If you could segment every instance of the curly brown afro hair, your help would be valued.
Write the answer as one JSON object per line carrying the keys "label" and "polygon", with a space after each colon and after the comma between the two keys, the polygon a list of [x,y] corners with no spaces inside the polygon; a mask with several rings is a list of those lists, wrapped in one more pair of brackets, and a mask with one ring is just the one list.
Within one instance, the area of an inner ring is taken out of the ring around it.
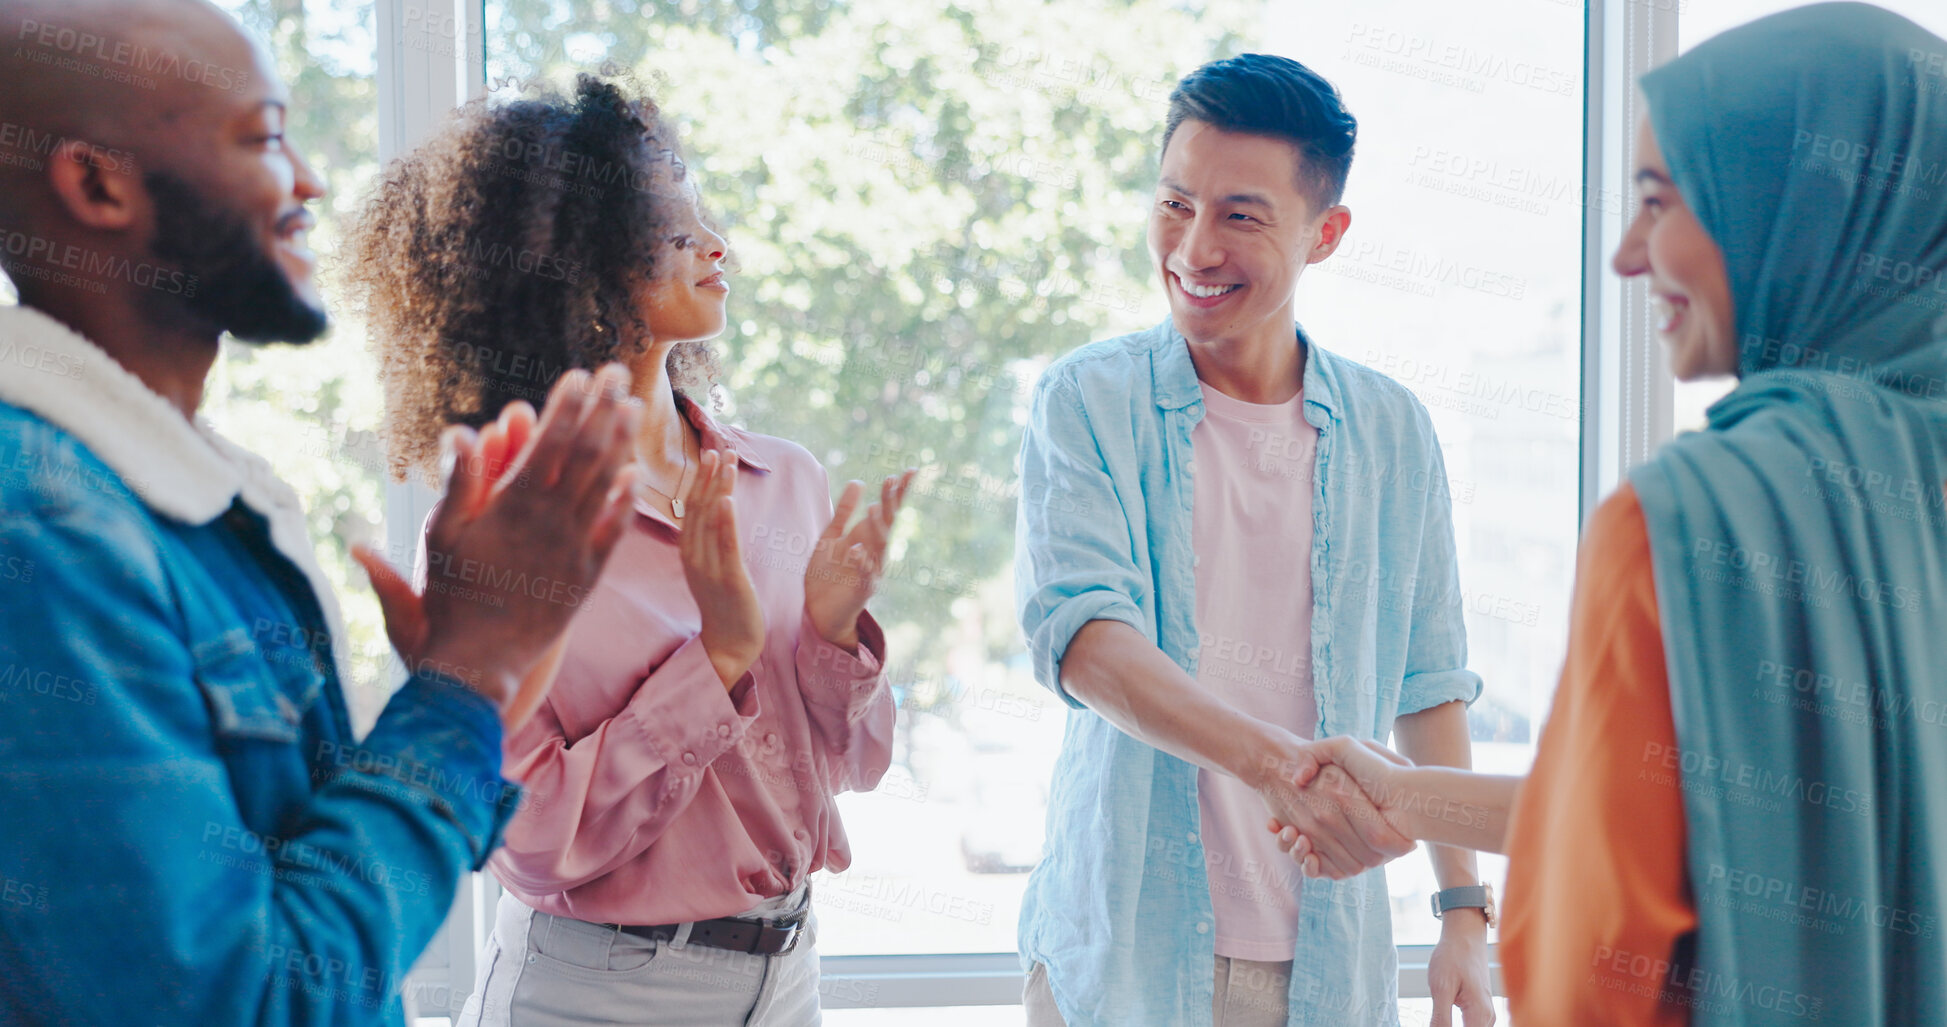
{"label": "curly brown afro hair", "polygon": [[[372,334],[382,370],[386,404],[385,427],[393,477],[402,480],[413,466],[435,474],[441,433],[452,423],[481,427],[517,398],[538,407],[561,372],[639,356],[648,328],[638,313],[638,288],[653,276],[677,212],[692,202],[682,187],[685,172],[674,130],[647,95],[629,95],[613,81],[582,74],[572,100],[551,93],[502,103],[471,102],[433,139],[392,164],[349,232],[343,251],[347,280]],[[667,365],[672,386],[693,399],[705,399],[721,368],[706,342],[674,346]]]}

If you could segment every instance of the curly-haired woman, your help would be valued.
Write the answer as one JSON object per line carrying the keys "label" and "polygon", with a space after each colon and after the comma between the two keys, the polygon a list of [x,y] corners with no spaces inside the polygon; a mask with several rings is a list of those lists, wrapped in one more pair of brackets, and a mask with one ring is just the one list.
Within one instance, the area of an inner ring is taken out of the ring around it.
{"label": "curly-haired woman", "polygon": [[[570,369],[626,362],[643,405],[637,515],[594,591],[562,599],[580,605],[546,703],[505,742],[508,771],[526,790],[491,866],[506,890],[462,1024],[550,1023],[811,1024],[819,1021],[815,920],[809,918],[808,874],[851,862],[833,793],[873,787],[888,766],[895,709],[883,678],[884,637],[866,610],[910,475],[885,478],[878,501],[848,530],[863,487],[851,482],[833,512],[825,471],[802,446],[720,424],[693,396],[706,393],[717,366],[706,342],[725,327],[724,240],[704,223],[672,130],[653,101],[585,75],[573,95],[467,105],[441,135],[391,167],[348,241],[349,272],[381,348],[394,475],[437,462],[440,432],[451,422],[480,426]],[[466,568],[433,569],[464,581]]]}

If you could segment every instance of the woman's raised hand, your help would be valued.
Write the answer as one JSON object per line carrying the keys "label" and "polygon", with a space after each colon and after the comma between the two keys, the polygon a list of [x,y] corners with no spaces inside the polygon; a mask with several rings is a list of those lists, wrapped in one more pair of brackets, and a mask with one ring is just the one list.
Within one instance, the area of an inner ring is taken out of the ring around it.
{"label": "woman's raised hand", "polygon": [[916,471],[910,469],[883,480],[880,499],[868,508],[858,522],[847,527],[864,491],[862,481],[849,481],[828,526],[815,545],[805,573],[805,610],[822,639],[855,652],[858,643],[857,622],[883,575],[891,529]]}
{"label": "woman's raised hand", "polygon": [[685,504],[690,508],[681,532],[679,552],[688,586],[699,609],[701,620],[700,639],[726,690],[734,687],[760,655],[765,639],[765,618],[744,562],[733,494],[739,464],[735,453],[712,450],[702,454],[699,475]]}

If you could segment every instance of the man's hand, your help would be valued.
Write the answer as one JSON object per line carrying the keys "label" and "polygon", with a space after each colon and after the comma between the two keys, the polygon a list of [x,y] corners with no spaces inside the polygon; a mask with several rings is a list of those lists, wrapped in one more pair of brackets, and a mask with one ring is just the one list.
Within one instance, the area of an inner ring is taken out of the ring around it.
{"label": "man's hand", "polygon": [[1459,908],[1448,911],[1442,921],[1442,933],[1428,962],[1428,984],[1432,1000],[1431,1027],[1453,1027],[1452,1009],[1457,1006],[1461,1009],[1463,1027],[1489,1027],[1496,1022],[1497,1016],[1492,1000],[1491,979],[1488,964],[1485,917],[1477,908]]}
{"label": "man's hand", "polygon": [[[363,543],[353,546],[351,556],[363,567],[380,601],[388,638],[409,670],[414,668],[426,645],[427,627],[422,595],[376,549]],[[531,437],[536,415],[524,401],[506,405],[498,419],[478,431],[471,460],[490,486],[499,481]],[[441,481],[449,481],[461,458],[456,448],[459,429],[453,428],[443,440]],[[490,489],[479,489],[474,514],[489,495]]]}
{"label": "man's hand", "polygon": [[1260,775],[1255,787],[1271,816],[1269,827],[1292,845],[1294,839],[1307,845],[1307,874],[1337,879],[1349,878],[1414,850],[1414,842],[1389,823],[1351,775],[1338,765],[1329,763],[1312,753],[1315,744],[1295,739],[1290,754]]}
{"label": "man's hand", "polygon": [[855,525],[847,527],[861,498],[863,483],[855,480],[846,485],[829,524],[818,541],[805,571],[805,610],[813,626],[826,641],[855,652],[858,642],[855,625],[874,593],[885,568],[885,553],[893,525],[915,473],[911,468],[900,475],[884,478],[880,499],[871,505]]}
{"label": "man's hand", "polygon": [[[1320,777],[1335,769],[1346,776],[1388,826],[1401,837],[1413,838],[1402,808],[1403,791],[1399,770],[1411,766],[1410,762],[1377,743],[1345,736],[1335,736],[1311,743],[1306,750]],[[1268,828],[1279,836],[1280,844],[1303,868],[1308,877],[1333,877],[1316,840],[1299,825],[1279,818],[1274,814]],[[1303,781],[1313,768],[1300,765],[1298,778]]]}
{"label": "man's hand", "polygon": [[594,585],[626,522],[633,484],[633,442],[640,406],[628,396],[628,372],[613,364],[595,375],[573,369],[559,379],[537,424],[523,403],[480,434],[459,427],[448,432],[451,465],[441,506],[426,534],[428,577],[425,593],[416,593],[389,565],[368,551],[358,554],[377,590],[391,636],[410,669],[433,668],[465,682],[499,707],[504,717],[534,708],[553,676],[531,674],[558,644],[568,623]]}
{"label": "man's hand", "polygon": [[689,497],[690,511],[679,539],[679,553],[689,589],[699,609],[701,642],[726,691],[733,688],[762,652],[766,632],[765,618],[743,558],[733,495],[739,465],[735,453],[704,452],[698,478]]}
{"label": "man's hand", "polygon": [[517,729],[531,717],[551,690],[555,679],[565,658],[570,632],[564,630],[554,644],[527,672],[517,686],[515,695],[502,715],[505,730],[511,732]]}

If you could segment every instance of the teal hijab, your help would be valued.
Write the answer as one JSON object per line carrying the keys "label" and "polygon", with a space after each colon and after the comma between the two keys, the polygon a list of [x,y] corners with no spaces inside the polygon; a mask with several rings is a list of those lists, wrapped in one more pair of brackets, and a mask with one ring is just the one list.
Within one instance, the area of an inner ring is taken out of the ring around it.
{"label": "teal hijab", "polygon": [[[1947,75],[1947,42],[1882,8],[1850,3],[1800,7],[1723,33],[1642,79],[1652,126],[1678,189],[1725,256],[1739,342],[1740,385],[1708,411],[1708,429],[1678,438],[1630,475],[1647,520],[1680,756],[1690,879],[1700,924],[1660,982],[1691,1007],[1694,1024],[1947,1024],[1947,575]],[[1659,755],[1646,753],[1639,780],[1670,772]]]}

